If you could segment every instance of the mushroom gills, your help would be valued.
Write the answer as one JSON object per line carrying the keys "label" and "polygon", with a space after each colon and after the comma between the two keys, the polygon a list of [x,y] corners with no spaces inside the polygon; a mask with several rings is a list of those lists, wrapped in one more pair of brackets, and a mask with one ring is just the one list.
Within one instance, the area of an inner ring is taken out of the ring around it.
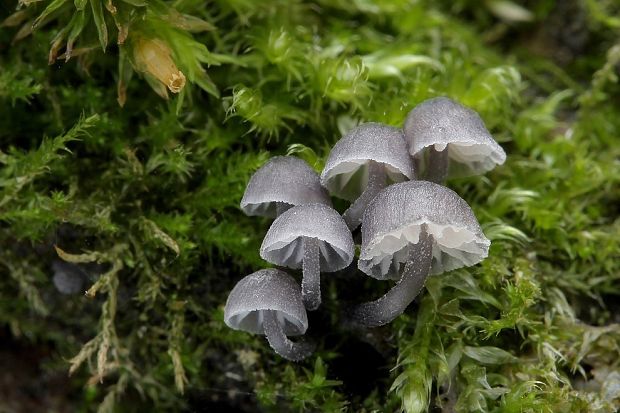
{"label": "mushroom gills", "polygon": [[349,229],[353,230],[360,225],[364,211],[368,205],[381,189],[383,189],[386,185],[386,173],[384,165],[374,161],[370,161],[368,165],[368,182],[366,187],[362,193],[352,205],[344,212],[343,217]]}
{"label": "mushroom gills", "polygon": [[306,341],[294,342],[288,339],[284,332],[282,325],[278,320],[277,311],[271,310],[265,310],[263,316],[264,317],[263,324],[265,334],[270,345],[275,352],[284,358],[291,361],[299,361],[309,356],[314,350],[314,344]]}
{"label": "mushroom gills", "polygon": [[448,145],[444,145],[444,149],[438,149],[437,144],[430,147],[428,155],[428,160],[427,169],[425,175],[425,180],[439,184],[444,184],[448,174],[449,152]]}
{"label": "mushroom gills", "polygon": [[405,311],[408,305],[415,299],[422,289],[429,274],[432,262],[433,238],[428,232],[425,224],[420,234],[419,242],[412,246],[401,277],[397,284],[382,297],[374,301],[361,304],[354,307],[346,317],[346,323],[353,326],[370,327],[377,327],[389,323]]}
{"label": "mushroom gills", "polygon": [[410,250],[418,242],[419,234],[422,226],[426,226],[426,231],[434,238],[432,274],[437,274],[464,266],[473,265],[480,261],[480,257],[486,257],[486,244],[480,242],[472,231],[449,224],[438,224],[424,218],[412,222],[405,227],[383,234],[369,251],[360,256],[360,269],[375,278],[380,279],[400,279],[400,271],[408,259]]}
{"label": "mushroom gills", "polygon": [[[309,238],[311,237],[297,237],[291,241],[285,243],[283,242],[279,243],[268,251],[273,254],[277,253],[281,258],[281,265],[289,268],[298,269],[303,267],[303,263],[301,266],[295,263],[302,262],[303,256],[305,255],[304,248],[304,238]],[[346,252],[322,240],[314,238],[318,240],[319,248],[319,259],[321,267],[325,268],[329,262],[338,259],[344,260],[346,256]]]}
{"label": "mushroom gills", "polygon": [[303,247],[304,253],[302,265],[303,276],[301,288],[302,294],[302,298],[305,308],[309,311],[314,311],[320,306],[321,302],[320,277],[320,240],[312,237],[303,237]]}

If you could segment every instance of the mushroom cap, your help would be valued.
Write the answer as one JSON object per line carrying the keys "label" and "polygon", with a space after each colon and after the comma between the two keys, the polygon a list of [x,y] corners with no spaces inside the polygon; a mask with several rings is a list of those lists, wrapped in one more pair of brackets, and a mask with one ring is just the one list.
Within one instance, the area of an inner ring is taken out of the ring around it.
{"label": "mushroom cap", "polygon": [[66,295],[82,293],[84,284],[86,280],[86,276],[83,270],[78,266],[74,264],[58,260],[54,260],[52,264],[52,269],[54,273],[52,280],[54,285],[59,292]]}
{"label": "mushroom cap", "polygon": [[356,200],[366,187],[368,182],[368,165],[371,160],[381,164],[385,167],[387,177],[393,182],[401,182],[414,177],[413,163],[408,155],[406,143],[401,129],[378,123],[364,123],[351,130],[337,142],[331,151],[321,175],[321,183],[333,195],[351,201]]}
{"label": "mushroom cap", "polygon": [[433,238],[431,274],[437,274],[465,266],[472,266],[487,257],[490,242],[484,235],[474,214],[468,204],[453,191],[440,185],[425,181],[412,181],[392,185],[382,190],[373,200],[365,211],[362,223],[362,244],[358,267],[367,274],[378,279],[398,279],[401,265],[407,260],[410,247],[418,242],[422,225],[426,225],[427,231]]}
{"label": "mushroom cap", "polygon": [[331,201],[325,191],[321,186],[319,176],[304,160],[290,156],[277,156],[272,158],[254,173],[247,186],[240,204],[241,209],[248,215],[255,216],[277,217],[276,208],[278,203],[291,206],[312,203],[319,203],[331,205]]}
{"label": "mushroom cap", "polygon": [[455,177],[481,174],[505,162],[506,156],[505,152],[488,131],[478,113],[446,97],[438,97],[424,101],[413,109],[407,116],[404,126],[404,134],[409,147],[409,151],[412,156],[420,158],[425,148],[434,146],[437,151],[441,151],[448,145],[448,155],[450,159],[449,175]]}
{"label": "mushroom cap", "polygon": [[354,245],[351,233],[343,219],[333,208],[322,204],[312,204],[293,207],[282,214],[273,222],[264,239],[260,249],[260,256],[267,261],[275,264],[295,269],[302,268],[304,252],[303,237],[315,238],[319,239],[320,261],[320,270],[326,272],[337,271],[346,267],[352,262],[354,255]]}
{"label": "mushroom cap", "polygon": [[278,321],[282,324],[285,335],[302,335],[307,331],[308,323],[306,311],[302,301],[301,288],[291,276],[283,271],[275,269],[262,269],[245,277],[237,283],[229,295],[224,310],[224,321],[226,325],[235,330],[240,330],[256,334],[264,334],[263,319],[264,311],[271,310],[276,311]]}

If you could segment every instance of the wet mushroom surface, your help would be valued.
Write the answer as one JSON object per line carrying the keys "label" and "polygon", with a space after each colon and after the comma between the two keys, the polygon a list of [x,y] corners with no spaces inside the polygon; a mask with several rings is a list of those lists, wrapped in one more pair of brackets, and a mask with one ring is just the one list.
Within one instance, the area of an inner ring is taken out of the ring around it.
{"label": "wet mushroom surface", "polygon": [[352,201],[351,206],[344,212],[343,217],[351,230],[359,226],[364,210],[378,192],[391,183],[404,181],[414,177],[413,165],[407,154],[406,144],[401,129],[379,123],[369,122],[360,125],[354,128],[342,137],[334,146],[331,151],[321,174],[321,183],[334,196]]}
{"label": "wet mushroom surface", "polygon": [[447,97],[438,97],[424,101],[411,110],[406,119],[403,127],[405,138],[409,147],[409,152],[421,169],[425,170],[423,179],[438,183],[442,183],[449,176],[465,176],[482,174],[505,162],[506,154],[487,129],[478,113]]}
{"label": "wet mushroom surface", "polygon": [[358,267],[366,274],[377,279],[398,278],[396,285],[382,297],[374,301],[355,306],[347,315],[349,323],[369,327],[374,327],[386,324],[402,313],[421,291],[429,275],[438,274],[465,266],[474,265],[487,257],[490,242],[484,235],[469,205],[453,191],[440,185],[425,181],[412,181],[393,185],[380,192],[365,212],[362,227],[362,247]]}
{"label": "wet mushroom surface", "polygon": [[340,270],[351,264],[354,256],[354,246],[351,234],[342,218],[336,211],[329,207],[321,204],[311,204],[294,207],[284,213],[274,221],[264,239],[260,249],[260,254],[263,259],[274,264],[294,269],[302,268],[303,272],[302,285],[302,294],[307,310],[316,310],[321,303],[320,272],[332,272]]}
{"label": "wet mushroom surface", "polygon": [[315,347],[313,343],[303,341],[295,342],[289,340],[287,336],[299,336],[304,334],[309,326],[299,287],[291,276],[282,271],[274,269],[264,269],[256,272],[245,277],[237,283],[229,295],[224,312],[224,322],[231,328],[255,334],[261,334],[265,335],[271,347],[281,356],[292,361],[299,361],[309,356]]}
{"label": "wet mushroom surface", "polygon": [[304,160],[291,156],[277,156],[270,159],[253,174],[246,188],[240,204],[241,209],[249,216],[262,216],[274,218],[293,206],[314,203],[320,203],[331,205],[329,197],[321,186],[319,176]]}

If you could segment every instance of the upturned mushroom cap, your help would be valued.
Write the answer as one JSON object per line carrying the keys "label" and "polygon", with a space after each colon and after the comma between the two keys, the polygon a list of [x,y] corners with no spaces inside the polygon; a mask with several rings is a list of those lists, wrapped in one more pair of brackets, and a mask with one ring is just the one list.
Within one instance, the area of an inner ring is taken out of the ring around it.
{"label": "upturned mushroom cap", "polygon": [[384,165],[387,177],[393,182],[401,182],[414,177],[413,165],[407,151],[407,147],[401,129],[377,123],[365,123],[353,129],[337,142],[331,151],[321,175],[321,183],[333,195],[351,201],[355,200],[367,186],[368,178],[368,162],[373,161]]}
{"label": "upturned mushroom cap", "polygon": [[447,145],[450,161],[449,176],[462,176],[482,174],[505,162],[506,156],[505,152],[488,131],[479,115],[474,111],[446,97],[437,97],[425,101],[418,105],[408,114],[404,126],[405,137],[411,155],[419,158],[425,149],[434,146],[436,151],[442,151]]}
{"label": "upturned mushroom cap", "polygon": [[312,204],[293,207],[281,215],[273,222],[264,239],[260,249],[260,256],[271,263],[295,269],[301,268],[303,261],[303,237],[315,238],[319,239],[320,261],[320,270],[326,272],[337,271],[346,267],[352,262],[354,254],[354,246],[351,233],[343,219],[335,210],[328,206],[321,204]]}
{"label": "upturned mushroom cap", "polygon": [[362,223],[362,244],[358,267],[367,274],[378,279],[395,279],[399,277],[400,266],[406,261],[411,245],[417,243],[422,225],[426,223],[426,230],[433,238],[431,274],[437,274],[465,266],[472,266],[487,257],[490,242],[483,233],[476,218],[468,204],[453,191],[440,185],[425,181],[410,181],[389,186],[379,193],[365,211]]}
{"label": "upturned mushroom cap", "polygon": [[254,173],[247,186],[240,204],[241,208],[247,215],[273,217],[277,216],[276,209],[278,203],[288,206],[316,203],[331,205],[331,201],[325,191],[321,186],[319,176],[304,160],[290,156],[278,156],[272,158]]}
{"label": "upturned mushroom cap", "polygon": [[257,334],[264,334],[263,321],[263,311],[272,310],[277,312],[277,317],[281,324],[286,335],[301,335],[306,332],[308,325],[307,315],[302,300],[300,287],[292,277],[283,271],[275,269],[262,269],[245,277],[237,283],[229,295],[225,306],[224,315],[225,324],[231,328]]}

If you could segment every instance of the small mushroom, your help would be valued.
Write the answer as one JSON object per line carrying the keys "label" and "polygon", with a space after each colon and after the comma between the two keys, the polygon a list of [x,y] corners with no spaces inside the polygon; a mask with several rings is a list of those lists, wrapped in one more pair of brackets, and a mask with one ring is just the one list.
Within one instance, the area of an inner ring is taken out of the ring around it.
{"label": "small mushroom", "polygon": [[87,276],[83,270],[78,266],[74,264],[58,260],[54,260],[52,264],[53,276],[52,280],[55,287],[61,294],[70,295],[82,293]]}
{"label": "small mushroom", "polygon": [[235,330],[240,330],[255,334],[264,334],[273,350],[282,357],[292,361],[299,361],[309,356],[313,351],[314,345],[306,341],[293,342],[286,337],[305,334],[308,326],[307,314],[302,302],[300,287],[291,276],[281,270],[273,269],[265,269],[253,273],[245,277],[237,283],[231,292],[227,300],[224,311],[224,321],[226,325]]}
{"label": "small mushroom", "polygon": [[404,126],[405,138],[409,146],[409,152],[416,162],[416,166],[423,164],[425,171],[424,179],[441,184],[449,175],[453,177],[475,175],[484,173],[505,162],[506,156],[505,152],[488,131],[479,115],[474,111],[446,97],[438,97],[424,101],[413,109],[407,116]]}
{"label": "small mushroom", "polygon": [[377,123],[365,123],[353,129],[336,143],[329,156],[321,176],[321,183],[333,195],[351,201],[355,201],[343,215],[345,221],[351,230],[355,229],[360,223],[365,208],[378,192],[390,183],[399,182],[414,178],[413,164],[407,153],[407,147],[401,129]]}
{"label": "small mushroom", "polygon": [[331,206],[331,201],[325,191],[321,186],[317,173],[303,160],[295,157],[287,156],[278,156],[272,158],[254,173],[247,186],[240,204],[241,209],[249,216],[262,216],[274,218],[292,206],[314,203],[319,203]]}
{"label": "small mushroom", "polygon": [[471,266],[486,258],[490,242],[484,235],[477,220],[468,204],[453,191],[440,185],[425,181],[412,181],[393,185],[380,192],[366,210],[362,224],[362,244],[358,267],[369,276],[379,279],[400,279],[394,287],[378,300],[359,305],[352,310],[350,317],[353,324],[374,327],[388,323],[401,314],[420,292],[429,274],[438,274],[465,266]]}
{"label": "small mushroom", "polygon": [[321,204],[312,204],[293,207],[281,215],[273,222],[264,239],[260,249],[260,256],[267,261],[274,264],[294,269],[303,268],[302,291],[303,302],[308,310],[314,310],[318,308],[321,302],[320,279],[320,271],[333,272],[345,268],[352,262],[354,255],[354,246],[351,233],[348,229],[342,217],[331,207]]}

